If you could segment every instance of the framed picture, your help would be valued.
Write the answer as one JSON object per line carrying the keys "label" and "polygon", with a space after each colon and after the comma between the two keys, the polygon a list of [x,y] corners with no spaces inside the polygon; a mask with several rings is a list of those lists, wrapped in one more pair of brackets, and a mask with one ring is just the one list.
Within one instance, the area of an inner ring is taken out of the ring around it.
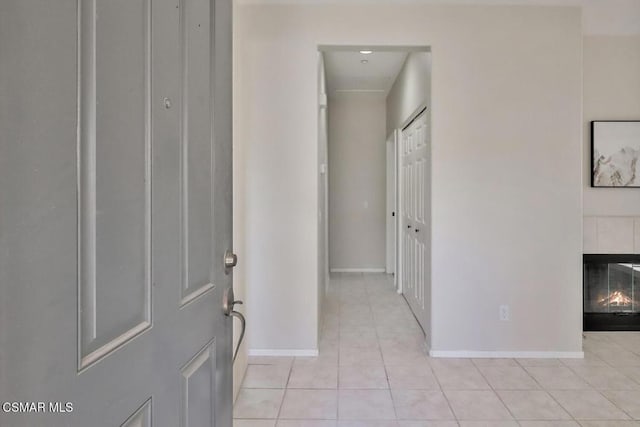
{"label": "framed picture", "polygon": [[591,121],[591,156],[592,160],[591,177],[591,187],[607,187],[640,188],[640,120],[638,121]]}

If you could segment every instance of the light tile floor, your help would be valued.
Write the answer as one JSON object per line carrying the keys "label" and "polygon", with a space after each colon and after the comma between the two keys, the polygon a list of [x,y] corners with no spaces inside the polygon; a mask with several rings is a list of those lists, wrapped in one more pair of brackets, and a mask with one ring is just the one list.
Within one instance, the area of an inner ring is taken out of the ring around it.
{"label": "light tile floor", "polygon": [[586,333],[584,343],[585,359],[432,359],[425,354],[422,333],[403,298],[394,291],[391,280],[385,275],[333,274],[325,303],[319,357],[312,358],[274,357],[252,357],[234,409],[234,427],[478,427],[499,426],[545,427],[549,426],[568,427],[640,426],[640,333]]}

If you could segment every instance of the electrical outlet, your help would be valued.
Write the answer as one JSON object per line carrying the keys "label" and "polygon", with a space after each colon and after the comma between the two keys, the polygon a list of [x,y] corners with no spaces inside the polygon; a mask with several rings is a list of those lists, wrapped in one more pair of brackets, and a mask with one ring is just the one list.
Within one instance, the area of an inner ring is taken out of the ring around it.
{"label": "electrical outlet", "polygon": [[510,310],[508,305],[500,305],[499,310],[499,319],[502,321],[509,321],[510,319]]}

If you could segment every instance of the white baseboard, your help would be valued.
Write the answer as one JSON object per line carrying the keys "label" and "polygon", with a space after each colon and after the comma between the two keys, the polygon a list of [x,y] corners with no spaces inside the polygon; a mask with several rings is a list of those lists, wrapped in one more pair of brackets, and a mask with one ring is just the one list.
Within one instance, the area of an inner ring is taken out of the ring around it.
{"label": "white baseboard", "polygon": [[329,270],[332,273],[384,273],[386,272],[385,268],[333,268]]}
{"label": "white baseboard", "polygon": [[436,358],[568,358],[575,359],[584,358],[584,352],[565,352],[543,351],[444,351],[433,350],[429,351],[429,356]]}
{"label": "white baseboard", "polygon": [[251,349],[247,352],[249,356],[276,356],[280,357],[284,356],[307,357],[317,357],[320,352],[316,349]]}

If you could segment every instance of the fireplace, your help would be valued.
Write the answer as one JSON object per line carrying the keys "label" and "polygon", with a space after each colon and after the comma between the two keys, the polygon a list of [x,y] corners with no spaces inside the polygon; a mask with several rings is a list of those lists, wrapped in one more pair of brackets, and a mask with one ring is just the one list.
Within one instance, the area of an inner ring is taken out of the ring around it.
{"label": "fireplace", "polygon": [[583,330],[588,331],[640,331],[640,254],[626,255],[599,255],[585,254],[583,258],[584,262],[583,275]]}

